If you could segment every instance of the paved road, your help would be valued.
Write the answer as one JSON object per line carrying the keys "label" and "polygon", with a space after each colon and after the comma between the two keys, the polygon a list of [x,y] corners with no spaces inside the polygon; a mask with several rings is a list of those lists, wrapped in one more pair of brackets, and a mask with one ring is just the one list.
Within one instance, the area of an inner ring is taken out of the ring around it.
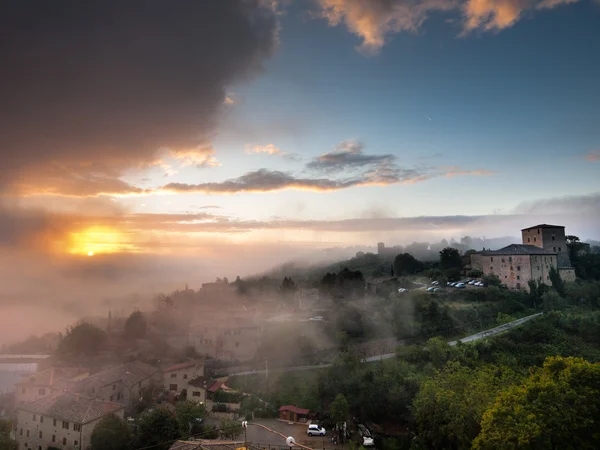
{"label": "paved road", "polygon": [[[459,341],[464,343],[471,342],[498,334],[520,325],[534,318],[542,315],[544,313],[538,313],[536,314],[524,317],[500,326],[477,333],[458,340],[448,342],[448,344],[452,346],[456,345]],[[311,365],[273,369],[272,372],[289,372],[318,369],[330,367],[333,364],[322,364],[318,365]],[[373,362],[396,357],[396,353],[387,353],[389,354],[377,355],[364,359],[363,362]],[[254,371],[248,371],[228,374],[231,376],[240,376],[260,374],[266,374],[266,370],[258,370]]]}

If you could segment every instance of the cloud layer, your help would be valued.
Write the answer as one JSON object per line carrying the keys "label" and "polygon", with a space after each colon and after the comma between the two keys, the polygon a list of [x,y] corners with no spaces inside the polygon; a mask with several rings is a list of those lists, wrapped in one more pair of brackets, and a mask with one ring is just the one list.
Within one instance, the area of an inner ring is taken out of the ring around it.
{"label": "cloud layer", "polygon": [[363,40],[358,50],[365,53],[376,53],[393,34],[405,31],[415,33],[433,12],[457,11],[461,14],[463,34],[477,30],[484,31],[495,31],[510,27],[526,14],[536,10],[551,9],[564,4],[574,3],[579,0],[407,0],[315,0],[318,6],[318,16],[327,20],[331,27],[344,24],[348,30]]}
{"label": "cloud layer", "polygon": [[47,186],[62,177],[63,183],[83,187],[88,178],[101,185],[99,191],[110,191],[124,168],[147,164],[155,159],[156,149],[167,148],[183,161],[197,165],[214,165],[215,161],[204,151],[214,131],[219,113],[226,98],[226,87],[260,71],[262,61],[271,55],[277,41],[277,19],[270,2],[254,0],[182,1],[175,6],[167,0],[90,0],[83,2],[71,0],[25,0],[0,2],[0,27],[2,34],[0,49],[0,97],[3,103],[0,124],[0,187]]}

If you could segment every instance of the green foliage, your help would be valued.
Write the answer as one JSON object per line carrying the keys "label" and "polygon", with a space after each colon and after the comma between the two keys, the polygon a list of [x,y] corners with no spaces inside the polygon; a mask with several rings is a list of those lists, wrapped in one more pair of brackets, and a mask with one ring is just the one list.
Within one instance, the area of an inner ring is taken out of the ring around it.
{"label": "green foliage", "polygon": [[128,425],[124,420],[113,414],[110,414],[101,419],[99,423],[94,428],[91,435],[91,450],[129,450],[132,446],[132,436],[131,431]]}
{"label": "green foliage", "polygon": [[242,398],[242,394],[238,392],[232,392],[221,390],[219,390],[214,393],[213,400],[220,403],[236,403],[241,402]]}
{"label": "green foliage", "polygon": [[371,322],[364,310],[354,305],[347,305],[338,310],[336,320],[336,330],[343,333],[347,336],[353,339],[362,339],[368,336],[372,328]]}
{"label": "green foliage", "polygon": [[482,278],[483,283],[487,286],[501,286],[502,284],[501,280],[496,275],[492,274],[487,274],[489,275],[484,275]]}
{"label": "green foliage", "polygon": [[500,394],[493,406],[486,411],[481,422],[481,432],[472,444],[475,450],[499,449],[597,449],[600,445],[600,433],[597,426],[596,418],[600,416],[600,363],[593,364],[580,358],[550,357],[544,363],[543,368],[534,369],[531,374],[522,384],[508,388]]}
{"label": "green foliage", "polygon": [[352,270],[346,267],[337,274],[327,273],[322,279],[320,285],[321,292],[329,296],[338,303],[349,302],[347,301],[363,299],[365,291],[365,280],[362,272],[356,270]]}
{"label": "green foliage", "polygon": [[460,253],[457,249],[450,247],[446,247],[439,252],[440,258],[440,266],[442,270],[446,270],[455,268],[462,269],[462,259]]}
{"label": "green foliage", "polygon": [[63,357],[92,355],[106,348],[107,342],[107,336],[105,332],[99,328],[88,323],[83,323],[69,328],[65,336],[60,342],[57,351],[59,355]]}
{"label": "green foliage", "polygon": [[139,421],[137,437],[137,447],[148,447],[152,446],[153,448],[165,450],[169,449],[173,442],[181,437],[180,430],[180,425],[174,413],[164,408],[159,408],[143,415]]}
{"label": "green foliage", "polygon": [[335,400],[331,403],[330,408],[330,414],[332,419],[334,423],[341,423],[347,421],[349,417],[349,408],[348,403],[344,395],[340,393],[336,396]]}
{"label": "green foliage", "polygon": [[396,256],[393,263],[393,272],[396,276],[417,274],[423,270],[423,264],[411,255],[407,253],[403,253]]}
{"label": "green foliage", "polygon": [[10,434],[12,429],[12,425],[10,421],[4,419],[0,419],[0,450],[18,450],[18,443],[10,437]]}
{"label": "green foliage", "polygon": [[124,327],[125,337],[132,339],[137,339],[146,337],[147,326],[147,322],[145,317],[143,313],[139,310],[131,313],[131,315],[127,319]]}
{"label": "green foliage", "polygon": [[476,269],[472,269],[468,274],[469,277],[474,278],[480,278],[483,274],[484,273],[480,270]]}
{"label": "green foliage", "polygon": [[566,291],[564,282],[561,277],[557,269],[552,266],[549,272],[549,276],[552,286],[561,297],[563,297],[566,295]]}
{"label": "green foliage", "polygon": [[176,404],[176,413],[180,428],[181,435],[186,438],[192,435],[201,433],[202,429],[201,424],[207,415],[206,408],[200,404],[190,400],[181,401]]}
{"label": "green foliage", "polygon": [[518,379],[517,375],[510,369],[489,365],[476,369],[467,368],[456,362],[449,362],[444,368],[433,377],[424,382],[413,403],[413,407],[418,434],[418,440],[425,448],[469,449],[473,439],[479,434],[481,417],[501,389],[515,383]]}
{"label": "green foliage", "polygon": [[240,421],[226,418],[220,421],[220,429],[219,431],[221,438],[233,440],[243,433],[243,428]]}

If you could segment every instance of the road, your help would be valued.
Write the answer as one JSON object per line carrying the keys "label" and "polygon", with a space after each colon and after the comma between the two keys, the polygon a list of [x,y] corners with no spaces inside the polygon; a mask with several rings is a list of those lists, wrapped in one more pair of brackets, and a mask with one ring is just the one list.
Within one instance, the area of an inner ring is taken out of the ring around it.
{"label": "road", "polygon": [[[544,313],[536,313],[536,314],[524,317],[500,326],[480,332],[474,334],[458,340],[448,342],[448,344],[452,346],[456,345],[459,341],[465,343],[474,341],[499,334],[509,329],[520,325],[534,318],[542,315]],[[310,365],[273,369],[272,372],[290,372],[308,370],[320,369],[329,367],[333,364],[321,364],[319,365]],[[364,359],[363,362],[373,362],[396,357],[396,353],[387,353],[389,354],[377,355]],[[266,374],[267,370],[256,370],[228,374],[231,376],[243,376],[261,374]]]}

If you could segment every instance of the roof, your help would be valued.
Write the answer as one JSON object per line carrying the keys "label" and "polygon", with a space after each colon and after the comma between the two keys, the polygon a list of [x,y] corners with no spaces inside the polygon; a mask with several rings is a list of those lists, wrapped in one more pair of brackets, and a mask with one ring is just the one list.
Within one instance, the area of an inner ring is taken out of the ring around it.
{"label": "roof", "polygon": [[165,373],[184,369],[193,367],[199,364],[201,362],[197,361],[188,361],[190,362],[181,363],[170,367],[164,370]]}
{"label": "roof", "polygon": [[101,418],[109,414],[114,413],[124,408],[122,404],[111,402],[107,402],[89,398],[77,394],[67,393],[45,397],[33,402],[22,405],[17,409],[65,421],[83,424],[91,422]]}
{"label": "roof", "polygon": [[498,250],[481,252],[480,254],[487,255],[524,255],[535,254],[552,255],[556,255],[556,252],[550,252],[536,246],[531,245],[517,244],[512,244],[510,245]]}
{"label": "roof", "polygon": [[87,370],[80,368],[49,368],[32,374],[25,377],[16,384],[20,386],[41,386],[48,387],[52,386],[58,382],[63,380],[67,380],[85,374]]}
{"label": "roof", "polygon": [[210,386],[215,382],[209,377],[205,376],[200,376],[195,378],[188,381],[188,384],[194,386],[205,388],[206,388],[207,385]]}
{"label": "roof", "polygon": [[564,226],[556,225],[543,224],[539,224],[534,226],[522,229],[521,231],[524,231],[532,229],[541,228],[565,228]]}
{"label": "roof", "polygon": [[293,412],[297,414],[304,415],[308,414],[310,410],[308,409],[304,409],[296,407],[292,405],[287,405],[285,406],[281,406],[279,409],[280,413],[282,411],[289,411]]}
{"label": "roof", "polygon": [[86,378],[79,382],[75,388],[75,392],[85,392],[92,388],[98,389],[105,386],[121,382],[128,388],[158,373],[158,369],[139,361],[135,361],[97,373]]}
{"label": "roof", "polygon": [[[212,450],[231,450],[239,448],[244,446],[244,443],[239,441],[215,440],[205,440],[187,441],[181,440],[176,442],[171,446],[169,450],[195,450],[199,449]],[[247,447],[251,447],[250,443]]]}
{"label": "roof", "polygon": [[226,384],[222,381],[215,381],[207,390],[210,392],[215,392],[225,385],[223,384]]}

